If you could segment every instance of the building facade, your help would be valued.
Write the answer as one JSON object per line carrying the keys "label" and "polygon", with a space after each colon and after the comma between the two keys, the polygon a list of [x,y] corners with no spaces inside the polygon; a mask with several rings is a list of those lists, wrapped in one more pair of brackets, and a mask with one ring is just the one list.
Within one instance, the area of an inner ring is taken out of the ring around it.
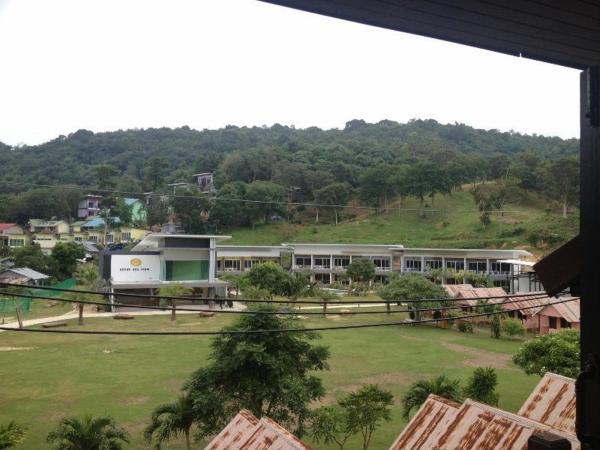
{"label": "building facade", "polygon": [[151,304],[159,302],[150,298],[129,297],[130,293],[149,295],[157,295],[160,288],[171,283],[176,283],[192,289],[195,295],[209,298],[224,297],[227,283],[218,280],[216,267],[217,257],[216,243],[229,238],[229,236],[193,235],[149,234],[129,252],[102,252],[100,259],[100,269],[103,278],[109,282],[114,301],[124,303],[138,304],[143,303]]}
{"label": "building facade", "polygon": [[83,219],[95,216],[99,214],[101,209],[100,206],[101,196],[97,195],[87,194],[83,199],[79,201],[78,206],[78,218]]}
{"label": "building facade", "polygon": [[0,246],[7,246],[11,248],[17,248],[22,247],[30,243],[30,237],[22,227],[15,223],[0,223]]}

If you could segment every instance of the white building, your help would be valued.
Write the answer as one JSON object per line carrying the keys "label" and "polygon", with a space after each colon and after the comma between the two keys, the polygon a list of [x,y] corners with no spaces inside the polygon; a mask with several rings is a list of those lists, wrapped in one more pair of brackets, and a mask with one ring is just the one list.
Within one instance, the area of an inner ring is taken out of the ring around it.
{"label": "white building", "polygon": [[[129,252],[103,252],[101,256],[101,271],[103,278],[109,281],[115,300],[124,303],[140,303],[140,298],[132,297],[127,298],[128,293],[151,295],[157,295],[156,289],[174,282],[193,289],[196,296],[211,297],[223,295],[227,284],[218,280],[216,268],[216,243],[229,238],[229,236],[195,235],[149,234]],[[143,303],[158,303],[150,299],[141,299]]]}

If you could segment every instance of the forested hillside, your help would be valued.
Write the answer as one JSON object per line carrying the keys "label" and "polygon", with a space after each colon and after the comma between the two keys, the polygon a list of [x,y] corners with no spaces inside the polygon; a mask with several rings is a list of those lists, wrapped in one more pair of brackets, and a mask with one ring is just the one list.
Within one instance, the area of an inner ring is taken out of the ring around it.
{"label": "forested hillside", "polygon": [[[578,180],[578,141],[489,130],[480,130],[461,124],[443,125],[431,120],[415,120],[405,124],[387,121],[372,124],[353,119],[342,129],[323,130],[318,128],[298,129],[279,125],[252,128],[229,126],[222,129],[197,131],[188,128],[132,130],[98,133],[82,130],[41,145],[15,148],[0,145],[0,219],[23,222],[32,217],[68,217],[73,215],[76,202],[82,192],[46,186],[75,185],[86,191],[173,192],[167,185],[176,182],[193,182],[191,174],[214,170],[217,193],[212,199],[184,187],[176,192],[183,197],[166,200],[155,197],[149,208],[149,225],[165,220],[169,205],[177,213],[188,231],[224,230],[257,224],[282,216],[291,221],[319,220],[324,221],[351,220],[360,206],[387,210],[393,200],[400,209],[403,199],[416,199],[419,208],[434,206],[436,196],[450,194],[468,184],[477,186],[472,191],[475,207],[481,211],[481,222],[485,228],[493,212],[508,203],[515,204],[524,193],[534,192],[544,199],[545,207],[566,211],[576,204]],[[354,205],[352,214],[342,206]]]}

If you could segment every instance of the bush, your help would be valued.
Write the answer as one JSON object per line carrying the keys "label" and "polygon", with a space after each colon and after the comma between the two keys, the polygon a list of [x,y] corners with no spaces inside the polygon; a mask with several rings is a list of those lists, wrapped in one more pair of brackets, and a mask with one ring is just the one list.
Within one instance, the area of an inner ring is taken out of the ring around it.
{"label": "bush", "polygon": [[502,331],[507,335],[511,337],[522,336],[525,334],[525,329],[520,320],[514,319],[509,319],[502,321]]}
{"label": "bush", "polygon": [[473,333],[473,326],[471,322],[466,320],[462,320],[457,323],[457,328],[460,332],[467,333]]}
{"label": "bush", "polygon": [[497,375],[494,369],[490,367],[479,367],[474,370],[473,374],[469,379],[465,387],[464,392],[465,397],[494,406],[498,404],[499,397],[495,390],[498,383],[497,379]]}
{"label": "bush", "polygon": [[271,294],[268,290],[259,288],[254,286],[248,286],[243,289],[242,294],[245,299],[252,300],[267,300],[271,299]]}
{"label": "bush", "polygon": [[501,334],[501,326],[499,314],[493,314],[491,320],[490,325],[491,337],[497,339],[499,339]]}
{"label": "bush", "polygon": [[579,373],[580,367],[580,336],[578,330],[567,330],[557,333],[550,334],[535,338],[525,343],[513,357],[513,362],[524,370],[528,374],[537,374],[543,376],[547,371],[562,375],[569,377],[575,377]]}

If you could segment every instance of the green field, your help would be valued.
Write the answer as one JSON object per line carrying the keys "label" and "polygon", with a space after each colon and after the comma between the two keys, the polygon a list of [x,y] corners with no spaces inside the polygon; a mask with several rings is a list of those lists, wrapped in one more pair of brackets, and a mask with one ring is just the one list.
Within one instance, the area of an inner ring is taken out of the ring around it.
{"label": "green field", "polygon": [[[0,424],[13,419],[29,426],[27,438],[20,449],[46,449],[45,435],[64,416],[88,413],[112,415],[131,432],[132,448],[139,449],[149,448],[142,438],[142,431],[154,406],[174,399],[182,383],[191,372],[207,362],[210,337],[95,336],[43,334],[8,332],[0,334]],[[409,384],[417,379],[443,373],[466,380],[476,365],[491,365],[497,368],[499,380],[500,408],[516,412],[540,378],[527,376],[509,361],[521,343],[517,341],[491,339],[485,330],[472,335],[430,327],[393,326],[382,328],[324,332],[321,339],[331,350],[330,370],[321,374],[328,393],[322,401],[326,403],[367,383],[375,383],[394,392],[395,402],[393,421],[376,432],[371,449],[386,449],[405,425],[400,413],[400,397]],[[174,325],[165,317],[138,317],[132,321],[117,321],[110,319],[90,319],[83,329],[172,330],[217,330],[232,321],[232,316],[222,315],[207,319],[191,315],[180,315]],[[304,319],[305,326],[391,320],[385,316],[331,317]],[[169,449],[184,449],[183,442],[173,442],[163,447]],[[392,320],[402,320],[401,315],[394,315]],[[79,328],[73,322],[68,329]],[[347,448],[357,448],[354,443]]]}
{"label": "green field", "polygon": [[[538,248],[532,248],[530,238],[533,231],[543,229],[559,239],[568,239],[578,233],[578,212],[564,220],[556,209],[556,205],[548,204],[546,200],[533,195],[526,196],[520,204],[506,204],[503,213],[493,214],[491,225],[484,229],[479,220],[480,214],[467,187],[462,191],[445,196],[437,195],[433,204],[417,212],[421,205],[414,199],[410,198],[403,202],[403,209],[398,209],[397,204],[392,204],[387,213],[376,215],[359,210],[354,211],[357,217],[335,225],[325,210],[320,212],[320,223],[300,224],[279,223],[232,230],[229,234],[234,238],[226,244],[275,245],[286,242],[367,243],[396,243],[414,247],[461,248],[525,248],[540,254],[546,250],[544,243]],[[353,212],[348,208],[347,213]]]}

